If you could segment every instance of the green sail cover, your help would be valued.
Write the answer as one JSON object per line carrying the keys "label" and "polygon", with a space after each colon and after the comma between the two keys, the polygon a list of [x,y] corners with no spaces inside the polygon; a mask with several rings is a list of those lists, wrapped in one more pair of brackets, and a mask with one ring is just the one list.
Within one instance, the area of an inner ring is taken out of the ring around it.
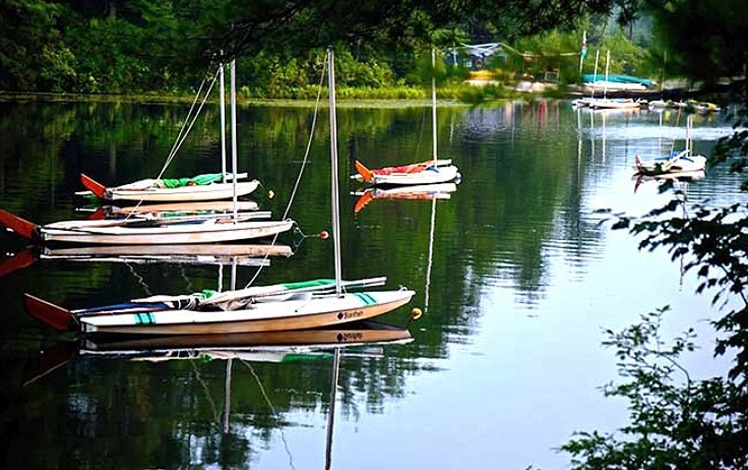
{"label": "green sail cover", "polygon": [[223,174],[219,173],[212,173],[210,174],[203,174],[195,176],[191,178],[168,178],[160,180],[163,187],[168,188],[177,188],[192,185],[205,185],[210,184],[221,179]]}
{"label": "green sail cover", "polygon": [[[335,279],[317,279],[315,280],[311,280],[280,284],[285,290],[292,290],[304,288],[335,285]],[[201,299],[206,299],[221,292],[219,291],[209,289],[205,289],[200,292],[192,294]]]}
{"label": "green sail cover", "polygon": [[282,284],[284,288],[291,290],[295,289],[313,287],[321,286],[334,285],[336,280],[330,279],[316,279],[318,280],[299,281],[301,282],[286,283]]}

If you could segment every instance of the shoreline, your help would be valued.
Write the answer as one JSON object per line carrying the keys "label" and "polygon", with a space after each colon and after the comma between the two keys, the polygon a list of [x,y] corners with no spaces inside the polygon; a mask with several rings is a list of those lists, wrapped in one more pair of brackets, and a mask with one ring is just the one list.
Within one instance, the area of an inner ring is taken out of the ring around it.
{"label": "shoreline", "polygon": [[[60,103],[84,102],[154,104],[191,104],[195,97],[169,95],[115,94],[84,94],[40,92],[25,92],[21,93],[0,91],[0,102],[37,102]],[[339,107],[403,108],[416,107],[431,107],[431,101],[426,99],[411,99],[403,98],[383,99],[379,98],[365,99],[337,99]],[[315,100],[282,98],[270,99],[251,99],[237,99],[237,105],[244,106],[303,107],[304,108],[316,106]],[[467,106],[470,104],[449,98],[439,100],[440,106]],[[327,107],[329,103],[325,100],[319,103],[319,107]],[[217,104],[217,100],[208,100],[208,102]]]}
{"label": "shoreline", "polygon": [[[155,104],[188,104],[194,101],[194,96],[147,94],[96,94],[40,92],[18,92],[0,91],[0,102],[46,102],[59,103],[82,102]],[[438,98],[439,106],[462,106],[489,105],[493,103],[502,103],[508,100],[534,100],[540,98],[564,100],[573,100],[591,94],[577,84],[567,85],[538,81],[521,81],[511,87],[506,87],[513,95],[505,98],[496,98],[474,103],[453,98]],[[629,98],[648,101],[655,100],[673,100],[703,98],[721,102],[744,86],[741,80],[730,83],[718,85],[710,89],[688,88],[679,86],[652,90],[608,90],[604,95],[610,98]],[[431,106],[431,100],[420,98],[350,98],[338,100],[338,105],[343,108],[349,107],[364,108],[393,108],[426,107]],[[315,100],[286,98],[240,98],[237,103],[241,106],[312,107],[316,105]],[[483,83],[471,83],[471,87],[478,89],[488,85],[498,85],[487,81]],[[320,102],[320,106],[324,107],[328,104]],[[217,100],[208,100],[208,102],[217,102]]]}

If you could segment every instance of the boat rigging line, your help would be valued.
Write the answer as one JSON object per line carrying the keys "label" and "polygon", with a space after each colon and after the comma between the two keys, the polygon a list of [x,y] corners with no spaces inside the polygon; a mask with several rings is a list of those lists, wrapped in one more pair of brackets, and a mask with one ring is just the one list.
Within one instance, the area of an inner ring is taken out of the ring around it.
{"label": "boat rigging line", "polygon": [[[306,148],[299,171],[286,207],[283,213],[282,220],[287,218],[297,193],[305,168],[308,163],[312,144],[318,118],[323,86],[326,75],[325,72],[328,59],[326,56],[323,62],[322,71],[320,78],[313,116]],[[259,267],[255,273],[245,286],[245,288],[251,286],[255,281],[264,267],[264,263]],[[279,234],[275,234],[270,244],[274,246],[278,238]],[[320,238],[327,238],[326,233],[319,233]],[[270,255],[266,254],[265,259]]]}

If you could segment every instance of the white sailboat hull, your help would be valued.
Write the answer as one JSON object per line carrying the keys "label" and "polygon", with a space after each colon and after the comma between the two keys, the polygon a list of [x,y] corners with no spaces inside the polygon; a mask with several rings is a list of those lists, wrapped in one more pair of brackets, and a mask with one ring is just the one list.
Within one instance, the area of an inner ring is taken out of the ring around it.
{"label": "white sailboat hull", "polygon": [[646,91],[647,87],[640,83],[626,83],[601,80],[596,80],[598,81],[584,83],[583,87],[588,91],[608,91],[612,92],[625,91]]}
{"label": "white sailboat hull", "polygon": [[594,109],[640,109],[641,103],[630,98],[582,98],[574,100],[573,105],[576,107],[586,107]]}
{"label": "white sailboat hull", "polygon": [[296,300],[258,302],[245,309],[222,311],[170,310],[145,313],[131,313],[107,315],[92,315],[79,318],[82,332],[89,333],[146,334],[219,334],[224,333],[276,331],[316,328],[374,318],[408,303],[414,295],[413,290],[397,290],[393,291],[370,291],[359,293],[346,293],[341,296],[334,294],[314,295]]}
{"label": "white sailboat hull", "polygon": [[186,264],[229,264],[258,266],[269,264],[269,257],[279,256],[288,257],[293,254],[291,247],[286,245],[252,244],[227,244],[121,245],[87,245],[73,246],[61,248],[43,247],[38,256],[43,260],[61,260],[87,262],[101,262],[140,263],[163,262]]}
{"label": "white sailboat hull", "polygon": [[152,227],[120,226],[82,226],[67,228],[56,228],[53,224],[39,227],[38,235],[43,242],[56,243],[107,244],[142,245],[157,244],[179,244],[216,243],[268,237],[290,230],[294,224],[293,220],[277,221],[255,221],[237,222],[209,219],[192,222],[156,225]]}
{"label": "white sailboat hull", "polygon": [[396,185],[401,186],[405,185],[409,186],[434,184],[450,182],[456,179],[459,175],[458,168],[453,165],[430,167],[422,171],[411,173],[401,173],[379,174],[374,175],[372,183],[379,186]]}
{"label": "white sailboat hull", "polygon": [[643,161],[638,164],[633,165],[633,169],[640,173],[656,175],[685,173],[689,174],[693,173],[704,172],[706,165],[706,157],[699,155],[693,156],[684,156],[671,163],[666,159],[662,159],[647,161]]}
{"label": "white sailboat hull", "polygon": [[[93,212],[101,212],[104,218],[111,218],[131,216],[136,216],[156,218],[167,218],[174,214],[195,214],[193,215],[222,213],[229,214],[236,208],[237,212],[259,211],[259,207],[258,203],[254,201],[240,200],[234,205],[233,201],[213,201],[181,202],[158,204],[147,204],[121,207],[112,205],[100,206]],[[77,209],[79,211],[91,211],[93,210]]]}
{"label": "white sailboat hull", "polygon": [[692,126],[693,116],[689,116],[687,119],[686,141],[684,150],[677,152],[673,152],[669,155],[646,161],[642,161],[637,154],[635,160],[634,169],[638,174],[652,176],[657,176],[665,174],[693,174],[707,170],[706,169],[707,158],[702,155],[696,155],[692,154],[692,144],[690,133]]}
{"label": "white sailboat hull", "polygon": [[140,246],[124,245],[80,246],[59,248],[43,247],[39,256],[45,259],[92,259],[126,257],[137,257],[168,258],[193,257],[197,259],[204,258],[262,257],[271,256],[290,257],[293,253],[291,247],[284,245],[257,244],[253,245],[241,244],[200,244],[190,245],[146,245]]}
{"label": "white sailboat hull", "polygon": [[[139,188],[127,185],[120,187],[107,188],[104,199],[114,201],[173,202],[219,200],[232,198],[234,194],[234,183],[213,183],[206,185],[187,186],[176,188],[161,188],[155,187]],[[241,197],[249,194],[256,190],[259,185],[257,179],[252,181],[236,183],[236,197]]]}

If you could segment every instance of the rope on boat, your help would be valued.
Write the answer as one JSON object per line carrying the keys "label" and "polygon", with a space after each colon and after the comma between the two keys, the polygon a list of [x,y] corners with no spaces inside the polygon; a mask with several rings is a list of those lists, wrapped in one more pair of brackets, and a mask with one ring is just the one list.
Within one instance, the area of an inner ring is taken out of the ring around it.
{"label": "rope on boat", "polygon": [[161,179],[164,173],[173,160],[184,141],[189,134],[208,98],[219,76],[220,71],[220,67],[213,76],[213,78],[197,110],[192,114],[196,104],[205,83],[205,78],[200,86],[186,117],[181,129],[163,166],[156,179]]}
{"label": "rope on boat", "polygon": [[327,62],[327,58],[324,59],[323,69],[318,87],[318,92],[315,104],[315,107],[307,145],[298,176],[295,183],[287,206],[282,218],[286,219],[289,212],[297,191],[306,165],[307,165],[317,120],[321,97],[322,87],[325,76],[325,66]]}
{"label": "rope on boat", "polygon": [[[189,134],[208,98],[220,74],[222,64],[216,72],[197,110],[193,113],[207,79],[203,79],[194,98],[186,117],[181,126],[176,139],[156,179],[162,179],[163,175],[174,159],[184,141]],[[125,220],[129,220],[137,212],[134,210],[125,217]],[[135,209],[140,208],[144,201],[141,199],[135,206]]]}
{"label": "rope on boat", "polygon": [[[286,220],[287,218],[299,187],[305,168],[308,163],[310,153],[318,117],[323,85],[326,74],[325,73],[328,58],[326,55],[322,65],[322,72],[320,78],[320,82],[318,86],[318,92],[315,103],[314,111],[307,144],[298,175],[290,195],[288,203],[283,213],[282,219]],[[254,283],[265,265],[262,264],[244,287],[248,287]],[[275,234],[270,244],[274,246],[280,234]],[[266,260],[270,254],[266,254],[264,258]]]}

